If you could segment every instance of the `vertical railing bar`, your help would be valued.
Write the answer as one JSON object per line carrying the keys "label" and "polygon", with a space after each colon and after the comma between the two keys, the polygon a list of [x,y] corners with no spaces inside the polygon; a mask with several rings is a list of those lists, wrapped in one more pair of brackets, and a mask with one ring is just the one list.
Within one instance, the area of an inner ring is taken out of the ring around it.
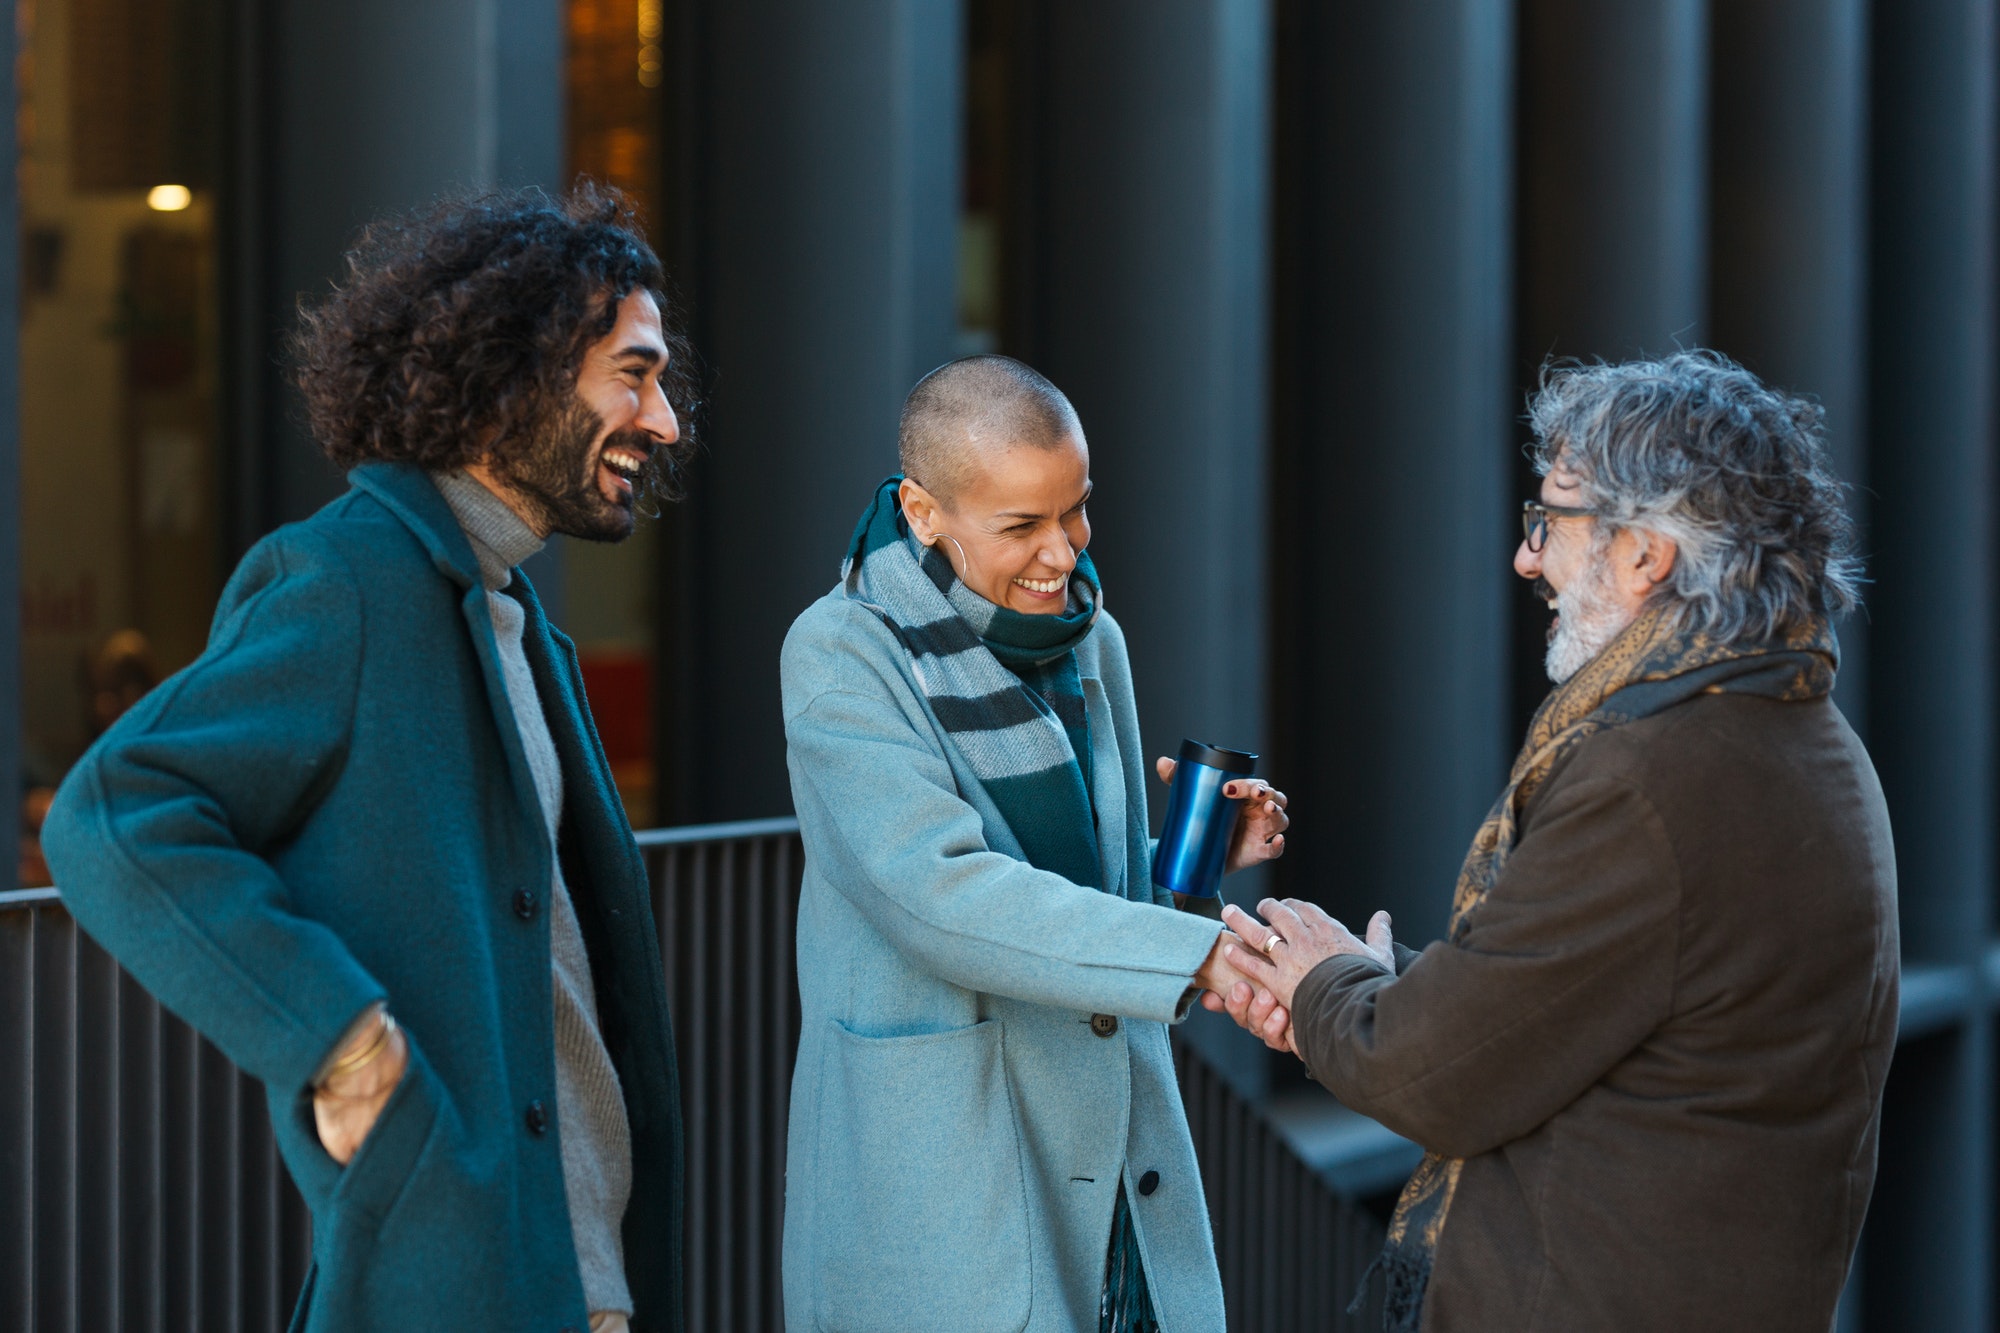
{"label": "vertical railing bar", "polygon": [[[713,1317],[717,1328],[737,1327],[730,1277],[735,1255],[736,1195],[732,1178],[739,1153],[723,1150],[712,1155],[711,1229],[715,1243],[713,1271]],[[714,924],[720,932],[722,975],[712,974],[706,994],[717,1014],[729,1013],[729,992],[738,953],[742,920],[740,896],[744,872],[745,849],[739,842],[716,857],[722,871],[709,897],[716,917]],[[734,1043],[720,1030],[713,1032],[708,1054],[713,1063],[710,1087],[713,1100],[704,1110],[714,1130],[713,1142],[718,1149],[735,1146],[740,1140],[728,1100],[734,1081]]]}
{"label": "vertical railing bar", "polygon": [[0,912],[0,1223],[11,1240],[0,1248],[0,1327],[28,1329],[35,1325],[34,1276],[38,1260],[35,1222],[36,1150],[34,1031],[36,1026],[39,991],[35,944],[39,910],[31,907]]}
{"label": "vertical railing bar", "polygon": [[75,1095],[76,932],[65,912],[38,913],[34,936],[40,1000],[36,1007],[34,1098],[36,1166],[35,1217],[37,1268],[32,1279],[35,1285],[35,1327],[39,1330],[65,1330],[77,1327],[77,1173]]}
{"label": "vertical railing bar", "polygon": [[714,1327],[711,1305],[709,1181],[707,1165],[712,1148],[707,1117],[709,1101],[708,1024],[704,1022],[710,936],[707,926],[711,879],[712,845],[698,844],[686,849],[688,873],[676,915],[684,924],[678,960],[684,981],[687,1041],[682,1069],[688,1157],[685,1171],[687,1216],[700,1221],[686,1231],[684,1269],[689,1285],[689,1325],[698,1328]]}
{"label": "vertical railing bar", "polygon": [[[739,1173],[733,1193],[745,1202],[736,1219],[735,1255],[730,1277],[731,1308],[739,1324],[753,1321],[757,1304],[755,1263],[761,1252],[758,1233],[762,1219],[763,1176],[765,1171],[763,1063],[745,1041],[730,1043],[742,1120],[737,1129]],[[741,1034],[760,1032],[772,976],[769,967],[771,952],[767,944],[771,918],[765,907],[771,901],[770,839],[757,838],[745,847],[747,865],[740,889],[739,920],[746,920],[738,950],[743,967],[732,978],[732,989],[740,1002]]]}
{"label": "vertical railing bar", "polygon": [[82,1280],[82,1272],[101,1256],[106,1276],[117,1272],[119,1251],[118,1168],[118,1059],[117,992],[120,974],[115,962],[81,931],[72,928],[71,959],[75,972],[75,1006],[73,1020],[71,1131],[75,1139],[73,1183],[75,1206],[71,1271],[77,1274],[74,1311],[79,1328],[121,1328],[116,1281]]}

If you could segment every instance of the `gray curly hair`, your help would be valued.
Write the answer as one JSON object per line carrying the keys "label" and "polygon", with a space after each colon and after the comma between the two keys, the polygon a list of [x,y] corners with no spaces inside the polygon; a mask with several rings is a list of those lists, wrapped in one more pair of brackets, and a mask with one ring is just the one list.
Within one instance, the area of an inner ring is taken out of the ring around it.
{"label": "gray curly hair", "polygon": [[1579,476],[1584,504],[1599,512],[1603,533],[1631,527],[1673,540],[1678,552],[1671,576],[1661,589],[1678,607],[1681,628],[1727,640],[1776,638],[1817,616],[1841,614],[1859,603],[1860,564],[1853,554],[1853,528],[1843,506],[1845,488],[1828,467],[1822,410],[1816,402],[1767,387],[1756,376],[1720,353],[1694,349],[1653,361],[1545,364],[1527,414],[1536,439],[1529,452],[1537,472],[1546,476],[1557,464]]}

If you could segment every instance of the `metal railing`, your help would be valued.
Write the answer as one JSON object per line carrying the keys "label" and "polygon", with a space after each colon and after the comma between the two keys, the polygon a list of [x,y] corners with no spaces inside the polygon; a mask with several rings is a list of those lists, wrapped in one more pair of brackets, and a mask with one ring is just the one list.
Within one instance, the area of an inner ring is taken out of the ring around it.
{"label": "metal railing", "polygon": [[309,1261],[310,1217],[277,1157],[261,1087],[162,1007],[74,924],[52,889],[0,895],[0,1328],[12,1333],[198,1330],[202,1333],[261,1333],[284,1328]]}
{"label": "metal railing", "polygon": [[[54,889],[0,894],[0,1330],[40,1333],[158,1330],[246,1333],[283,1329],[310,1257],[310,1218],[275,1153],[261,1088],[154,1001],[71,921]],[[795,822],[789,819],[641,833],[671,996],[686,1120],[686,1290],[688,1328],[766,1333],[783,1327],[779,1269],[788,1093],[800,1022],[792,948],[803,857]],[[1199,1057],[1183,1045],[1175,1059],[1214,1220],[1232,1331],[1290,1333],[1379,1327],[1379,1313],[1341,1313],[1382,1238],[1371,1216],[1336,1197]]]}

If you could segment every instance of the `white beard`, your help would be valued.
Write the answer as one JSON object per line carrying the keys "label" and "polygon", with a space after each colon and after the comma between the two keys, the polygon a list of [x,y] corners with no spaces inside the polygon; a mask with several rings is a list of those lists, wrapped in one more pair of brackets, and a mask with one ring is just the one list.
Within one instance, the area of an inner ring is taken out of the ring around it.
{"label": "white beard", "polygon": [[1634,619],[1615,603],[1604,588],[1605,564],[1594,562],[1588,573],[1557,594],[1558,620],[1545,657],[1545,670],[1552,683],[1564,684],[1607,647]]}

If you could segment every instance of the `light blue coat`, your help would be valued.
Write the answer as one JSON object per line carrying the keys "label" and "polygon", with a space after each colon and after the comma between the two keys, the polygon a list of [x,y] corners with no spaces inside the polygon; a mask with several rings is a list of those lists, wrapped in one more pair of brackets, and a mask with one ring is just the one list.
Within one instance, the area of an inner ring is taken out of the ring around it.
{"label": "light blue coat", "polygon": [[[1172,1066],[1167,1025],[1186,1013],[1190,981],[1220,930],[1215,922],[1172,910],[1170,896],[1152,886],[1143,756],[1124,637],[1107,614],[1077,650],[1089,720],[1105,892],[1033,868],[931,712],[903,650],[885,624],[837,588],[797,619],[784,646],[781,681],[792,787],[807,854],[797,936],[803,1028],[791,1104],[783,1266],[787,1325],[795,1333],[1012,1333],[1016,1330],[1095,1330],[1117,1184],[1125,1180],[1161,1326],[1168,1333],[1215,1333],[1224,1328],[1223,1298],[1200,1177]],[[1149,1195],[1138,1184],[1149,1171],[1159,1176]]]}

